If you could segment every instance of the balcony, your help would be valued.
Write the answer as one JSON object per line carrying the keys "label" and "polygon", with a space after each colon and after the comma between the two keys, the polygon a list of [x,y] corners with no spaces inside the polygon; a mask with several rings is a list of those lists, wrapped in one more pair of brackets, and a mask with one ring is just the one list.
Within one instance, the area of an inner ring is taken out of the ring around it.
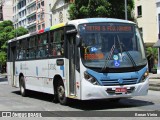
{"label": "balcony", "polygon": [[26,26],[29,27],[36,25],[36,19],[35,19],[28,21],[28,22]]}
{"label": "balcony", "polygon": [[27,15],[25,16],[29,17],[32,16],[36,14],[36,10],[29,12],[27,10]]}
{"label": "balcony", "polygon": [[28,0],[26,6],[29,7],[34,4],[36,5],[36,0]]}

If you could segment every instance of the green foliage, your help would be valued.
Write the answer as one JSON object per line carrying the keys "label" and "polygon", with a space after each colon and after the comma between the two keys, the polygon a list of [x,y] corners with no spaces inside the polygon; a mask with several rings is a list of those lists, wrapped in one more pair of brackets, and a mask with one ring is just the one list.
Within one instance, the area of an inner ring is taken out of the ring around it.
{"label": "green foliage", "polygon": [[75,3],[70,4],[69,9],[68,11],[70,16],[69,19],[73,20],[74,19],[85,18],[100,17],[107,17],[109,15],[110,7],[109,9],[110,4],[105,0],[84,0],[86,1],[82,0],[75,0]]}
{"label": "green foliage", "polygon": [[[125,11],[124,4],[124,0],[92,0],[75,0],[75,3],[70,4],[68,12],[69,12],[69,19],[73,20],[74,19],[86,18],[99,17],[106,17],[117,18],[124,19],[125,17]],[[131,13],[134,8],[134,0],[127,0],[127,6],[128,18],[129,20],[133,20],[133,16],[131,16]]]}
{"label": "green foliage", "polygon": [[2,51],[1,53],[0,51],[0,65],[4,65],[2,64],[6,63],[6,56],[7,58],[6,52]]}
{"label": "green foliage", "polygon": [[[110,13],[111,11],[110,16],[112,18],[117,18],[124,19],[125,17],[125,3],[124,2],[126,1],[122,0],[119,0],[117,5],[117,0],[109,0],[107,1],[111,4],[110,9],[111,9]],[[131,16],[131,13],[134,8],[134,0],[127,0],[127,12],[128,18],[129,20],[133,20],[133,16]]]}
{"label": "green foliage", "polygon": [[22,27],[17,28],[19,29],[14,29],[12,21],[8,20],[4,21],[0,23],[0,64],[3,65],[6,63],[6,55],[7,45],[7,41],[14,38],[15,37],[17,37],[28,33],[28,30]]}
{"label": "green foliage", "polygon": [[158,60],[158,49],[156,48],[148,47],[146,53],[147,53],[147,57],[151,59]]}
{"label": "green foliage", "polygon": [[17,28],[15,32],[16,32],[18,38],[19,35],[20,36],[21,36],[28,33],[28,30],[23,27],[18,27],[20,28]]}

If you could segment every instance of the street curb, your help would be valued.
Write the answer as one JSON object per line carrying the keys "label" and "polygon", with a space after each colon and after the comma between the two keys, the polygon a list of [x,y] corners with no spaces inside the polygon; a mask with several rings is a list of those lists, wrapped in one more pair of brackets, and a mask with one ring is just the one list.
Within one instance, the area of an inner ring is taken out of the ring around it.
{"label": "street curb", "polygon": [[149,90],[158,91],[160,91],[160,88],[154,87],[149,87]]}
{"label": "street curb", "polygon": [[160,79],[160,77],[149,77],[149,79]]}

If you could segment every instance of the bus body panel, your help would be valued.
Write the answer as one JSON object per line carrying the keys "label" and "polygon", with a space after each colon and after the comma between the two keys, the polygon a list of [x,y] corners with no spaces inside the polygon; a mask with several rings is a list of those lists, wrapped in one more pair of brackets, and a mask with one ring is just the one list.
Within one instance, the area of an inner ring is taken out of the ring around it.
{"label": "bus body panel", "polygon": [[[115,98],[127,98],[135,96],[140,96],[147,95],[149,86],[149,78],[147,78],[145,82],[137,84],[130,85],[116,86],[97,86],[93,85],[84,79],[82,81],[82,98],[80,99],[84,100],[95,99],[100,99]],[[132,93],[126,94],[109,94],[107,93],[107,89],[109,89],[109,88],[113,90],[115,90],[117,88],[125,88],[130,89],[131,87],[135,87],[135,89]]]}
{"label": "bus body panel", "polygon": [[14,85],[12,84],[13,80],[13,63],[11,62],[7,62],[7,77],[9,85]]}

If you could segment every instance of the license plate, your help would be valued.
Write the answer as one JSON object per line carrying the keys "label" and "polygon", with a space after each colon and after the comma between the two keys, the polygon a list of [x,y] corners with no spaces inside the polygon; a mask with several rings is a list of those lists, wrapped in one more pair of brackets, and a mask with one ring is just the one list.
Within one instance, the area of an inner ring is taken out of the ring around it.
{"label": "license plate", "polygon": [[127,92],[127,88],[116,88],[115,91],[115,93],[126,93]]}

